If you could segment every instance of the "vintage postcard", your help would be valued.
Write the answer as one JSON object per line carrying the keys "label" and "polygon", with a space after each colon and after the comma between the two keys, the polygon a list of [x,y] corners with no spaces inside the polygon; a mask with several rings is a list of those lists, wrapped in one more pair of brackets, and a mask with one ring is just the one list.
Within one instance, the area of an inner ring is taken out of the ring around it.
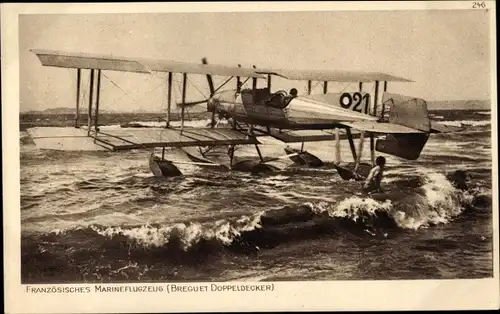
{"label": "vintage postcard", "polygon": [[7,313],[74,313],[224,311],[444,309],[494,309],[499,307],[496,46],[496,7],[494,1],[396,2],[369,3],[344,2],[294,3],[2,4],[2,111],[5,298]]}

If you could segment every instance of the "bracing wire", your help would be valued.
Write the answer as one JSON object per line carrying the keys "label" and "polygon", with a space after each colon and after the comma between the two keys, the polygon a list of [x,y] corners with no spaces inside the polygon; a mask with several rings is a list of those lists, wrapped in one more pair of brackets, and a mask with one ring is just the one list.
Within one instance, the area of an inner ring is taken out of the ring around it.
{"label": "bracing wire", "polygon": [[244,87],[246,83],[251,79],[249,78],[248,78],[240,84],[242,85],[240,86]]}
{"label": "bracing wire", "polygon": [[121,97],[112,104],[116,104],[119,101],[125,97],[127,97],[129,98],[137,105],[136,101],[129,95],[129,93],[134,92],[138,90],[138,88],[135,89],[128,93],[124,91],[121,87],[105,74],[103,72],[102,74],[104,77],[106,79],[111,83],[118,89],[123,93],[122,97]]}
{"label": "bracing wire", "polygon": [[318,87],[321,83],[324,83],[320,81],[317,81],[315,85],[313,86],[312,86],[311,90],[313,90]]}
{"label": "bracing wire", "polygon": [[220,86],[215,89],[216,93],[219,90],[229,82],[230,82],[233,77],[234,76],[231,76],[227,78]]}
{"label": "bracing wire", "polygon": [[349,83],[345,85],[343,89],[341,89],[340,93],[342,93],[346,91],[352,84],[352,82],[347,82]]}
{"label": "bracing wire", "polygon": [[196,84],[195,84],[188,78],[187,80],[190,84],[191,85],[199,92],[201,96],[205,99],[207,98],[207,96],[203,94],[199,88],[198,88]]}
{"label": "bracing wire", "polygon": [[[135,105],[138,105],[136,100],[129,95],[129,93],[134,92],[138,90],[138,88],[135,89],[128,93],[127,93],[116,83],[110,78],[103,73],[102,74],[103,76],[118,89],[123,92],[124,95],[115,101],[114,100],[113,105],[117,104],[125,96],[132,100]],[[154,92],[163,85],[163,82],[154,87],[154,88],[145,93],[138,99],[140,100]]]}

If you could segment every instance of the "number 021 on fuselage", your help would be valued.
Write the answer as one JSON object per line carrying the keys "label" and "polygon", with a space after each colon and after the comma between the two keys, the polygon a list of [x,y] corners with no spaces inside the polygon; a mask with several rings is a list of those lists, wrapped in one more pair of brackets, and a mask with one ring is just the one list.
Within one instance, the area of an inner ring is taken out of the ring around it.
{"label": "number 021 on fuselage", "polygon": [[213,96],[210,100],[208,106],[208,111],[213,111],[227,118],[233,118],[237,121],[254,124],[286,129],[316,129],[331,128],[336,123],[343,121],[376,120],[377,119],[369,115],[370,94],[362,92],[353,92],[307,95],[295,97],[276,97],[279,93],[271,93],[266,89],[258,89],[254,92],[250,90],[242,90],[240,94],[235,91],[223,91]]}

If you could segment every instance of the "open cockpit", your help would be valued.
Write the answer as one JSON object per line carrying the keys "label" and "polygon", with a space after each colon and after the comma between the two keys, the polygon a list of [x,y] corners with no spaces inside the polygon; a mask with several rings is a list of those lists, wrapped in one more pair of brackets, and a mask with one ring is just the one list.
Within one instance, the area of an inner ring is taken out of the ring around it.
{"label": "open cockpit", "polygon": [[245,89],[241,91],[241,97],[243,104],[254,105],[252,104],[259,105],[270,106],[270,107],[282,109],[286,108],[290,103],[293,98],[297,97],[297,90],[293,88],[289,93],[283,90],[279,90],[273,93],[270,92],[269,88],[263,88],[261,89]]}

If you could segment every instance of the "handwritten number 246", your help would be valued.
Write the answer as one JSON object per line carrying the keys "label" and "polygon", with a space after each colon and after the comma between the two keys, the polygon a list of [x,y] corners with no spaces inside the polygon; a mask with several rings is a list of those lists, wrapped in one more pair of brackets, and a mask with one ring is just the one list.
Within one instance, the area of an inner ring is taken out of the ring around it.
{"label": "handwritten number 246", "polygon": [[486,8],[486,4],[483,0],[483,2],[472,2],[472,8],[476,9],[479,8]]}

